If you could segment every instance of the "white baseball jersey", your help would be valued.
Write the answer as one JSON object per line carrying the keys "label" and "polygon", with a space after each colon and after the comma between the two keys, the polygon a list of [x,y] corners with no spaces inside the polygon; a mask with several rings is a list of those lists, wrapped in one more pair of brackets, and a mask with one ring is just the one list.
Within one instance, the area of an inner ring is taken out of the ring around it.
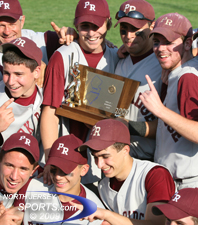
{"label": "white baseball jersey", "polygon": [[[23,132],[28,133],[35,136],[38,140],[40,139],[39,130],[38,123],[39,125],[39,119],[41,111],[41,106],[43,98],[42,93],[42,89],[38,88],[37,89],[37,94],[34,103],[27,106],[20,105],[14,102],[11,103],[8,107],[8,108],[12,107],[13,108],[14,118],[15,118],[14,122],[10,124],[10,125],[5,131],[1,132],[1,134],[3,136],[4,142],[11,134],[19,132]],[[1,81],[0,84],[0,97],[1,101],[0,102],[0,106],[1,106],[7,101],[10,99],[5,92],[5,85],[3,81]]]}
{"label": "white baseball jersey", "polygon": [[[173,129],[162,121],[163,120],[158,119],[158,123],[156,141],[156,147],[154,160],[159,163],[167,167],[170,171],[175,179],[180,179],[189,178],[193,177],[198,176],[197,161],[198,163],[198,145],[186,139],[179,134]],[[176,113],[180,114],[179,107],[178,109],[177,92],[178,82],[181,77],[186,73],[190,73],[198,76],[198,57],[195,57],[174,70],[169,74],[167,94],[163,104],[168,108]],[[197,86],[193,87],[188,87],[196,90],[197,90]],[[190,102],[190,95],[188,98]],[[193,101],[197,101],[196,99]],[[197,108],[194,109],[197,110]]]}
{"label": "white baseball jersey", "polygon": [[[126,59],[120,60],[116,68],[115,73],[124,77],[132,79],[141,82],[141,83],[135,95],[132,103],[129,108],[129,114],[125,118],[132,121],[151,121],[157,118],[149,111],[146,108],[140,100],[139,95],[145,91],[150,89],[144,75],[148,74],[153,82],[154,85],[159,94],[161,93],[161,84],[162,86],[161,75],[162,69],[154,53],[151,54],[134,65],[129,54]],[[132,157],[143,159],[147,159],[149,160],[153,159],[155,146],[155,140],[138,136],[131,136],[131,151],[130,153]]]}
{"label": "white baseball jersey", "polygon": [[[69,46],[62,46],[54,53],[57,54],[52,56],[50,60],[48,70],[53,64],[52,69],[54,70],[49,73],[52,73],[55,78],[55,79],[59,79],[58,74],[56,75],[56,70],[59,74],[60,69],[58,69],[64,67],[65,86],[64,89],[66,89],[68,85],[71,80],[71,78],[69,74],[69,68],[71,64],[71,56],[73,52],[74,54],[73,63],[78,62],[78,63],[83,65],[88,66],[88,64],[82,51],[80,47],[76,42],[72,42]],[[96,68],[107,72],[114,73],[115,68],[117,63],[119,59],[117,55],[117,49],[110,48],[107,46],[104,54],[100,60]],[[82,184],[88,183],[92,183],[100,180],[101,178],[101,170],[97,168],[92,157],[88,151],[89,156],[91,156],[87,159],[89,159],[88,163],[92,167],[88,172],[82,179]],[[69,121],[67,118],[59,116],[59,136],[68,135],[69,133]],[[56,56],[57,56],[58,52],[61,56],[62,60],[56,60]],[[52,90],[47,90],[46,88],[46,93],[52,92]],[[62,101],[63,103],[65,100],[65,96],[63,96]],[[45,98],[43,104],[46,105],[45,102]]]}
{"label": "white baseball jersey", "polygon": [[130,173],[122,185],[119,191],[117,192],[111,189],[110,184],[109,178],[106,177],[102,179],[98,186],[99,193],[102,200],[106,207],[112,211],[124,216],[135,219],[143,220],[145,219],[145,215],[147,204],[147,193],[145,187],[145,180],[148,173],[153,167],[157,165],[157,164],[147,161],[142,161],[137,159],[133,159],[133,164]]}
{"label": "white baseball jersey", "polygon": [[[45,185],[43,183],[42,177],[41,179],[32,179],[27,189],[26,196],[28,196],[25,201],[26,205],[30,204],[31,205],[42,205],[43,203],[43,209],[41,206],[40,210],[34,210],[34,208],[30,209],[30,208],[26,210],[24,216],[24,221],[23,219],[24,225],[26,225],[41,224],[45,222],[52,222],[59,221],[63,220],[64,215],[64,211],[60,209],[62,209],[62,205],[58,197],[58,195],[46,195],[46,193],[41,193],[35,192],[38,191],[43,191],[56,192],[56,191],[53,184],[51,186]],[[102,221],[100,220],[95,220],[94,222],[90,222],[87,220],[79,221],[81,220],[75,220],[73,221],[66,221],[63,223],[62,222],[56,223],[51,223],[53,224],[64,224],[89,225],[87,224],[94,225],[98,225],[102,223]],[[95,202],[98,207],[103,208],[105,207],[103,205],[97,196],[94,193],[84,186],[83,186],[85,190],[86,194],[86,199],[90,199],[91,201]],[[30,222],[31,213],[35,213],[35,220],[40,221],[40,223],[35,223],[31,220]],[[75,212],[71,217],[77,216],[80,212],[80,211]],[[36,197],[38,193],[41,197]],[[52,216],[48,218],[48,213]],[[22,209],[22,204],[21,207]]]}

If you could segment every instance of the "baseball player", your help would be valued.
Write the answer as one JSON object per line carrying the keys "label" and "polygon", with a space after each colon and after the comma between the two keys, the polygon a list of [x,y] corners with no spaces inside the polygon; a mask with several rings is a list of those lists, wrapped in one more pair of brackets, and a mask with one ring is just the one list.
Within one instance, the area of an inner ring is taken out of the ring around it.
{"label": "baseball player", "polygon": [[197,210],[198,204],[198,188],[185,188],[175,193],[171,199],[167,204],[159,205],[157,205],[152,208],[152,212],[156,215],[160,215],[164,214],[166,218],[166,224],[180,224],[193,225],[197,225],[198,223],[198,214]]}
{"label": "baseball player", "polygon": [[[153,224],[154,220],[158,224],[162,224],[162,222],[165,218],[158,218],[153,215],[151,211],[152,206],[158,202],[162,203],[168,201],[175,192],[175,185],[170,173],[167,169],[155,163],[146,160],[142,161],[131,157],[129,153],[130,151],[130,134],[127,126],[120,121],[112,119],[98,121],[92,129],[89,138],[90,139],[78,148],[82,151],[89,147],[95,159],[96,166],[101,169],[105,176],[98,185],[99,194],[103,202],[108,209],[130,219],[132,224],[136,224],[138,220],[142,220],[142,223],[138,221],[138,224]],[[118,223],[111,220],[110,223]],[[125,224],[123,221],[119,224]]]}
{"label": "baseball player", "polygon": [[[133,157],[141,159],[147,159],[153,161],[155,145],[155,141],[156,140],[139,136],[137,135],[143,132],[146,128],[144,121],[150,122],[157,119],[142,103],[139,97],[141,93],[148,89],[148,85],[144,74],[149,74],[159,94],[161,91],[161,87],[162,83],[161,78],[162,69],[152,49],[152,37],[148,37],[153,28],[155,23],[155,13],[153,8],[147,1],[141,0],[128,0],[123,3],[116,15],[118,21],[115,26],[120,25],[120,35],[126,50],[130,54],[124,59],[120,59],[120,60],[116,67],[115,73],[124,77],[139,81],[141,82],[139,87],[129,108],[129,113],[125,118],[130,121],[129,123],[129,127],[131,135],[131,153]],[[139,121],[138,125],[135,124]]]}
{"label": "baseball player", "polygon": [[[81,64],[109,72],[114,73],[115,67],[118,61],[117,49],[110,48],[104,44],[106,33],[111,26],[110,11],[106,0],[97,1],[93,0],[88,1],[84,0],[80,0],[76,8],[75,15],[75,19],[74,23],[78,31],[79,35],[78,42],[74,42],[67,46],[63,46],[56,51],[51,58],[46,71],[46,79],[44,93],[43,108],[41,122],[41,132],[42,142],[44,147],[46,159],[48,158],[48,153],[53,143],[58,137],[69,133],[73,133],[81,139],[86,138],[88,132],[84,132],[85,126],[84,124],[75,122],[66,118],[56,116],[55,113],[56,108],[60,107],[61,103],[65,101],[64,91],[67,87],[69,83],[69,70],[71,63],[71,56],[74,52],[74,57],[73,62],[77,62]],[[96,174],[95,178],[91,182],[99,181],[100,174]]]}
{"label": "baseball player", "polygon": [[191,51],[193,30],[191,24],[187,18],[182,15],[175,13],[170,13],[162,16],[157,20],[154,29],[151,33],[154,41],[154,51],[160,63],[162,68],[171,71],[168,76],[168,85],[166,98],[162,104],[154,87],[148,76],[146,76],[150,89],[149,91],[145,91],[140,97],[145,107],[158,117],[158,123],[156,137],[155,161],[167,167],[171,172],[177,184],[178,190],[187,187],[198,187],[198,173],[197,169],[198,151],[197,128],[198,124],[198,120],[196,111],[197,107],[197,98],[198,94],[197,90],[198,74],[198,58],[193,56]]}
{"label": "baseball player", "polygon": [[[15,133],[7,139],[2,147],[0,154],[0,174],[1,172],[0,181],[0,201],[2,201],[4,206],[6,209],[10,208],[13,204],[15,195],[28,181],[30,177],[36,170],[38,166],[38,163],[40,152],[37,141],[32,135],[24,133]],[[10,212],[11,211],[5,211],[0,217],[0,223],[5,224],[9,224],[9,220],[11,222],[15,220],[20,220],[19,216]],[[2,222],[7,219],[6,223]]]}
{"label": "baseball player", "polygon": [[[42,51],[43,55],[42,61],[46,64],[48,64],[48,61],[51,56],[56,49],[61,46],[59,43],[59,37],[63,37],[62,41],[66,39],[66,43],[68,43],[69,39],[74,37],[68,34],[74,30],[75,29],[66,29],[64,34],[60,30],[53,22],[52,26],[56,32],[48,31],[44,32],[46,33],[40,32],[35,32],[31,30],[27,29],[22,29],[25,21],[25,15],[23,15],[22,9],[19,1],[17,0],[5,0],[0,2],[0,44],[6,43],[11,41],[22,36],[30,39],[33,40]],[[2,65],[1,60],[1,54],[0,57],[0,65]],[[0,81],[2,78],[0,74],[0,76]],[[75,38],[75,33],[73,33],[73,34]],[[65,37],[65,34],[69,35]]]}
{"label": "baseball player", "polygon": [[19,132],[24,132],[35,136],[39,140],[40,138],[38,125],[41,111],[40,107],[42,103],[42,90],[36,86],[35,80],[39,77],[40,73],[40,68],[42,56],[42,52],[33,41],[25,37],[21,37],[12,41],[9,43],[2,44],[0,48],[3,53],[3,79],[0,83],[0,133],[1,145],[11,134]]}
{"label": "baseball player", "polygon": [[198,28],[197,28],[193,30],[194,35],[195,33],[196,38],[194,38],[194,40],[192,44],[192,46],[193,56],[197,56],[198,54],[198,37],[197,39],[198,34],[197,36]]}
{"label": "baseball player", "polygon": [[[46,165],[50,165],[50,174],[53,184],[49,186],[43,184],[42,180],[34,179],[29,183],[27,189],[26,189],[25,185],[19,192],[19,194],[25,194],[31,193],[35,191],[45,191],[58,192],[70,194],[78,196],[89,199],[96,203],[98,207],[103,208],[105,207],[94,193],[80,183],[82,177],[86,174],[89,169],[89,165],[87,163],[87,156],[86,151],[82,153],[78,151],[78,148],[83,142],[72,134],[71,135],[63,136],[57,139],[52,146]],[[59,208],[65,209],[71,207],[71,202],[78,203],[78,201],[68,196],[63,195],[59,195],[55,198],[50,199],[51,205],[57,205],[56,215],[57,221],[65,220],[78,214],[79,214],[79,210],[59,210]],[[91,223],[85,220],[81,221],[76,220],[68,222],[68,221],[56,223],[57,224],[100,224],[103,222],[99,220]],[[24,225],[29,225],[34,224],[30,217],[30,211],[26,210],[24,217]],[[45,211],[40,210],[34,211],[38,216],[35,217],[39,220],[39,216],[42,212],[46,213],[50,211],[45,208]],[[28,195],[25,200],[26,205],[33,203],[31,196],[33,195]],[[21,206],[25,199],[21,200],[16,200],[14,206]],[[41,219],[36,223],[50,222],[48,217],[47,221]],[[47,198],[42,202],[47,205]],[[55,222],[55,218],[52,218],[52,222]],[[39,201],[36,202],[39,204]],[[57,215],[59,212],[59,216]]]}

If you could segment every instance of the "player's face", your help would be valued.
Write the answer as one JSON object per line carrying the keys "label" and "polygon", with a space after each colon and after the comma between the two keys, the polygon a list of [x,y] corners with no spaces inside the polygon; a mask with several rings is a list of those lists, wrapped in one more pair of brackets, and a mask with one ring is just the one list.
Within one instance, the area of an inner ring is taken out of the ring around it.
{"label": "player's face", "polygon": [[184,57],[184,47],[183,40],[180,38],[179,38],[172,42],[170,42],[163,36],[159,34],[154,34],[153,43],[153,49],[160,64],[163,69],[173,70],[181,65]]}
{"label": "player's face", "polygon": [[189,217],[187,217],[177,220],[172,221],[168,219],[166,219],[166,221],[165,225],[195,225],[194,221],[192,219],[190,215]]}
{"label": "player's face", "polygon": [[17,38],[21,37],[21,30],[24,24],[25,18],[26,17],[22,16],[21,20],[16,20],[10,17],[0,17],[0,42],[1,44],[10,42],[11,41]]}
{"label": "player's face", "polygon": [[66,174],[59,168],[55,166],[51,165],[50,166],[50,175],[53,183],[55,187],[57,192],[67,193],[72,194],[77,194],[78,196],[80,189],[80,183],[83,167],[79,166],[76,167],[70,174]]}
{"label": "player's face", "polygon": [[120,33],[122,41],[128,53],[132,56],[140,56],[144,54],[150,50],[151,48],[152,50],[152,38],[149,38],[150,30],[148,23],[147,23],[141,28],[140,29],[135,27],[128,23],[120,23]]}
{"label": "player's face", "polygon": [[24,186],[29,179],[32,174],[34,173],[35,169],[33,171],[34,166],[35,165],[31,164],[27,156],[20,152],[16,151],[11,151],[6,153],[3,157],[2,161],[0,163],[0,183],[7,193],[13,194],[15,193]]}
{"label": "player's face", "polygon": [[93,157],[94,155],[95,162],[99,169],[101,169],[105,176],[109,178],[116,177],[118,180],[119,178],[121,179],[123,178],[124,168],[124,158],[126,155],[124,150],[122,148],[122,150],[118,152],[113,146],[109,146],[109,147],[105,149],[100,151],[96,151],[92,152]]}
{"label": "player's face", "polygon": [[8,63],[4,63],[3,66],[3,80],[6,86],[9,90],[13,98],[25,98],[30,97],[33,93],[35,89],[35,81],[39,76],[40,71],[40,67],[37,67],[33,72],[23,64],[17,65],[13,65]]}
{"label": "player's face", "polygon": [[87,22],[80,23],[77,27],[79,34],[79,43],[82,48],[86,51],[93,53],[99,53],[103,51],[104,49],[104,43],[107,30],[107,22],[105,21],[102,27],[99,27],[94,24]]}

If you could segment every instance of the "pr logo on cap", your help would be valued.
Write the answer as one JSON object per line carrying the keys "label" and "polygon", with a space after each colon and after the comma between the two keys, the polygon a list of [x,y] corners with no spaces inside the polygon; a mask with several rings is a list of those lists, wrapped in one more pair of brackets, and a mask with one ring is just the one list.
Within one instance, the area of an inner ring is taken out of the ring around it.
{"label": "pr logo on cap", "polygon": [[0,1],[0,8],[3,7],[5,8],[3,9],[10,9],[10,4],[8,3],[4,3],[4,1]]}
{"label": "pr logo on cap", "polygon": [[177,202],[178,202],[178,201],[181,197],[181,195],[179,195],[179,192],[177,192],[173,195],[172,200],[172,201]]}
{"label": "pr logo on cap", "polygon": [[97,127],[96,125],[92,128],[91,135],[94,136],[100,136],[100,133],[101,127]]}
{"label": "pr logo on cap", "polygon": [[132,11],[136,11],[136,7],[132,5],[128,4],[126,4],[124,10],[124,12],[128,11],[128,12]]}
{"label": "pr logo on cap", "polygon": [[58,150],[64,149],[63,150],[61,153],[62,154],[68,155],[69,148],[63,146],[65,145],[63,143],[59,143],[59,145],[57,149]]}
{"label": "pr logo on cap", "polygon": [[27,136],[21,136],[19,139],[19,141],[24,141],[22,140],[26,141],[23,143],[27,145],[30,146],[31,140],[27,138],[25,137]]}
{"label": "pr logo on cap", "polygon": [[163,22],[166,21],[165,24],[165,25],[172,26],[173,20],[169,19],[166,17],[165,17],[159,22]]}
{"label": "pr logo on cap", "polygon": [[85,7],[86,9],[89,5],[89,11],[96,11],[95,7],[96,9],[96,5],[92,4],[91,5],[89,1],[88,1],[86,2],[85,3],[84,9]]}
{"label": "pr logo on cap", "polygon": [[[26,42],[26,41],[20,38],[18,38],[14,40],[13,43],[14,44],[18,45],[22,47],[26,47],[24,46]],[[17,42],[18,42],[18,43],[17,44]]]}

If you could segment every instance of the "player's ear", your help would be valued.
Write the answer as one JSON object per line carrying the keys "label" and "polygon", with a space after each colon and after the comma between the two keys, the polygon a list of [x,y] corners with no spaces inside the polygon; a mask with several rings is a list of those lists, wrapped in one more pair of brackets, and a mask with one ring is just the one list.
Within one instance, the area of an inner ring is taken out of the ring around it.
{"label": "player's ear", "polygon": [[153,21],[150,26],[150,30],[152,31],[153,30],[155,25],[155,21]]}
{"label": "player's ear", "polygon": [[129,145],[125,145],[122,150],[124,155],[128,155],[130,151],[130,149]]}
{"label": "player's ear", "polygon": [[87,164],[85,164],[81,166],[81,171],[80,175],[83,176],[85,176],[87,173],[89,169],[89,165]]}
{"label": "player's ear", "polygon": [[21,26],[21,30],[23,28],[25,21],[25,15],[22,15],[20,20]]}
{"label": "player's ear", "polygon": [[192,38],[191,39],[190,37],[186,39],[184,43],[184,47],[186,51],[189,51],[190,50],[192,46],[192,41],[193,43]]}
{"label": "player's ear", "polygon": [[32,176],[38,168],[39,166],[38,164],[37,167],[36,165],[32,171],[30,176]]}
{"label": "player's ear", "polygon": [[38,79],[41,73],[41,67],[39,66],[37,66],[33,72],[35,80],[36,79]]}

